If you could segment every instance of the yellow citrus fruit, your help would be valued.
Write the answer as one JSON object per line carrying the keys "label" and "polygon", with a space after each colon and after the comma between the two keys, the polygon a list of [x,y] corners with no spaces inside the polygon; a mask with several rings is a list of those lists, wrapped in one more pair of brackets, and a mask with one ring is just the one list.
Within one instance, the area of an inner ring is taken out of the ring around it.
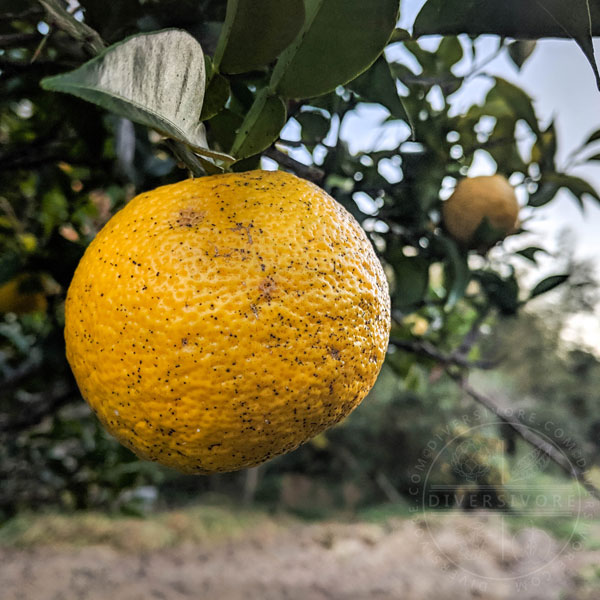
{"label": "yellow citrus fruit", "polygon": [[186,472],[209,473],[248,467],[290,450],[339,421],[359,404],[375,382],[386,352],[390,326],[390,300],[384,272],[364,232],[350,214],[317,186],[284,172],[251,171],[246,173],[218,175],[180,182],[137,196],[108,222],[88,248],[75,273],[67,298],[65,333],[68,359],[83,395],[110,433],[140,456]]}
{"label": "yellow citrus fruit", "polygon": [[34,290],[30,289],[30,276],[26,274],[21,274],[11,280],[0,286],[0,313],[6,313],[25,314],[38,311],[43,312],[47,309],[47,300],[44,293],[38,290]]}
{"label": "yellow citrus fruit", "polygon": [[518,221],[519,205],[513,188],[504,176],[498,175],[467,178],[460,181],[451,197],[442,206],[443,219],[447,230],[453,238],[463,244],[469,244],[474,241],[475,234],[486,218],[489,225],[494,231],[495,237],[494,242],[499,241],[514,231]]}

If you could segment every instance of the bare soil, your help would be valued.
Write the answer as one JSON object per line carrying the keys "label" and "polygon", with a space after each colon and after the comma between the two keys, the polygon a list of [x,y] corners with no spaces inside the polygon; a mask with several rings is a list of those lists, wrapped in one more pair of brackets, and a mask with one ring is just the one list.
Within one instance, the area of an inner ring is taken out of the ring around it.
{"label": "bare soil", "polygon": [[391,519],[383,524],[325,522],[313,524],[290,520],[257,522],[237,533],[191,540],[185,536],[153,549],[137,542],[134,528],[116,545],[107,534],[102,543],[80,546],[60,540],[50,543],[0,546],[0,599],[5,600],[320,600],[459,600],[475,598],[489,600],[591,600],[600,598],[600,590],[583,581],[581,574],[600,565],[600,551],[573,551],[538,528],[526,528],[509,535],[500,519],[481,514],[447,516],[428,524],[422,519]]}

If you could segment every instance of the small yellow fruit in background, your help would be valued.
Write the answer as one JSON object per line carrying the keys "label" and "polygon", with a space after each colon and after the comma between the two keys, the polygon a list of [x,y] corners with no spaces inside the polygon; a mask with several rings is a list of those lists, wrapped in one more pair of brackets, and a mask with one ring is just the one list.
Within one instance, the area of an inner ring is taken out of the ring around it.
{"label": "small yellow fruit in background", "polygon": [[390,327],[390,299],[384,272],[365,233],[349,213],[317,186],[284,172],[252,171],[247,173],[218,175],[180,182],[138,196],[110,220],[88,248],[75,273],[67,298],[65,333],[68,359],[83,395],[110,433],[140,456],[186,472],[205,473],[229,471],[251,466],[290,450],[341,420],[360,403],[374,383],[386,354]]}
{"label": "small yellow fruit in background", "polygon": [[460,243],[466,245],[477,244],[476,233],[486,219],[488,224],[494,231],[493,244],[515,231],[518,221],[519,205],[513,188],[505,177],[498,175],[467,178],[460,181],[451,197],[442,204],[442,215],[445,226],[449,234]]}
{"label": "small yellow fruit in background", "polygon": [[41,291],[31,289],[31,276],[26,274],[21,274],[0,286],[0,314],[9,313],[14,313],[19,315],[26,314],[38,311],[45,312],[48,304],[45,294]]}

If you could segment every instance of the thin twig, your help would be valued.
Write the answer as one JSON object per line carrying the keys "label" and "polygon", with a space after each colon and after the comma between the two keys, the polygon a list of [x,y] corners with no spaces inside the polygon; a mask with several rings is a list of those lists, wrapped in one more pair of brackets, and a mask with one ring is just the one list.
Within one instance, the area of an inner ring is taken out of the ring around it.
{"label": "thin twig", "polygon": [[21,12],[7,12],[0,14],[0,22],[12,21],[25,19],[31,16],[40,16],[43,12],[40,8],[32,7],[26,9]]}
{"label": "thin twig", "polygon": [[69,139],[62,142],[52,142],[44,146],[32,147],[29,149],[14,149],[13,151],[4,153],[0,155],[0,172],[16,169],[22,169],[31,168],[45,163],[54,162],[64,159],[68,156],[68,145]]}
{"label": "thin twig", "polygon": [[479,64],[473,66],[470,72],[464,76],[465,82],[472,78],[481,75],[481,71],[492,62],[499,57],[502,52],[506,49],[506,42],[507,41],[503,40],[497,49],[487,57]]}
{"label": "thin twig", "polygon": [[600,490],[586,478],[586,474],[561,453],[550,443],[524,425],[509,411],[499,406],[490,398],[474,389],[463,376],[449,373],[450,377],[455,380],[464,393],[496,415],[501,420],[514,430],[521,438],[544,454],[564,471],[570,477],[579,483],[595,498],[600,501]]}
{"label": "thin twig", "polygon": [[325,177],[325,172],[317,167],[306,165],[294,159],[290,156],[274,147],[271,147],[264,152],[264,156],[270,158],[278,163],[282,166],[292,171],[298,176],[317,184],[321,184]]}
{"label": "thin twig", "polygon": [[10,47],[21,46],[30,42],[39,40],[40,34],[36,32],[34,33],[15,33],[0,35],[0,48],[5,49]]}
{"label": "thin twig", "polygon": [[470,330],[464,338],[458,348],[453,354],[456,356],[460,356],[466,358],[471,351],[481,335],[481,326],[489,313],[489,309],[481,311],[473,323]]}
{"label": "thin twig", "polygon": [[58,0],[37,0],[44,8],[48,16],[48,22],[53,24],[74,39],[83,43],[92,54],[96,55],[103,51],[106,45],[98,33],[93,29],[84,23],[79,21],[67,11],[63,4]]}
{"label": "thin twig", "polygon": [[494,368],[498,366],[499,360],[489,360],[469,361],[462,352],[456,351],[448,354],[441,352],[430,343],[423,341],[414,341],[395,338],[390,338],[390,344],[400,349],[429,358],[446,367],[450,366],[454,366],[462,368],[473,368],[487,370]]}
{"label": "thin twig", "polygon": [[40,43],[38,45],[31,59],[30,58],[30,63],[34,63],[38,58],[48,41],[54,30],[50,27],[49,30],[44,36]]}

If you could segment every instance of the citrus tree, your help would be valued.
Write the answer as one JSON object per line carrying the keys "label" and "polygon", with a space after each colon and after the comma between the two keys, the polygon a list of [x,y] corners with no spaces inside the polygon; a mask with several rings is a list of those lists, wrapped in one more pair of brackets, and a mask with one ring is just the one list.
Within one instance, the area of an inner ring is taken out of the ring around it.
{"label": "citrus tree", "polygon": [[[184,178],[243,172],[262,167],[286,170],[323,188],[357,218],[378,253],[388,279],[392,302],[390,346],[384,369],[409,387],[433,369],[442,369],[476,400],[487,401],[465,383],[466,371],[487,364],[478,344],[481,326],[516,314],[527,302],[567,282],[570,274],[562,269],[525,287],[517,275],[526,266],[535,272],[537,257],[547,249],[518,242],[536,212],[565,187],[582,207],[585,199],[600,200],[593,186],[556,163],[557,138],[554,123],[540,123],[530,97],[511,81],[485,73],[486,58],[477,50],[476,35],[497,34],[497,55],[505,51],[520,69],[540,37],[573,37],[596,71],[590,39],[598,20],[595,6],[582,1],[573,6],[554,0],[533,2],[427,1],[410,32],[398,28],[399,0],[290,0],[285,2],[238,0],[125,0],[110,6],[100,0],[0,0],[0,140],[0,211],[0,311],[0,375],[2,382],[0,471],[6,482],[0,502],[7,511],[23,504],[60,499],[59,489],[77,506],[111,502],[125,488],[163,475],[114,443],[88,414],[64,357],[64,299],[74,272],[88,244],[112,215],[137,194]],[[489,90],[484,100],[455,115],[452,98],[476,79],[485,81]],[[369,115],[379,138],[355,148],[352,125]],[[477,181],[467,178],[475,157],[483,153],[495,171],[494,179]],[[596,132],[578,150],[592,159]],[[442,35],[435,51],[419,37],[431,34]],[[520,221],[513,187],[520,197]]]}

